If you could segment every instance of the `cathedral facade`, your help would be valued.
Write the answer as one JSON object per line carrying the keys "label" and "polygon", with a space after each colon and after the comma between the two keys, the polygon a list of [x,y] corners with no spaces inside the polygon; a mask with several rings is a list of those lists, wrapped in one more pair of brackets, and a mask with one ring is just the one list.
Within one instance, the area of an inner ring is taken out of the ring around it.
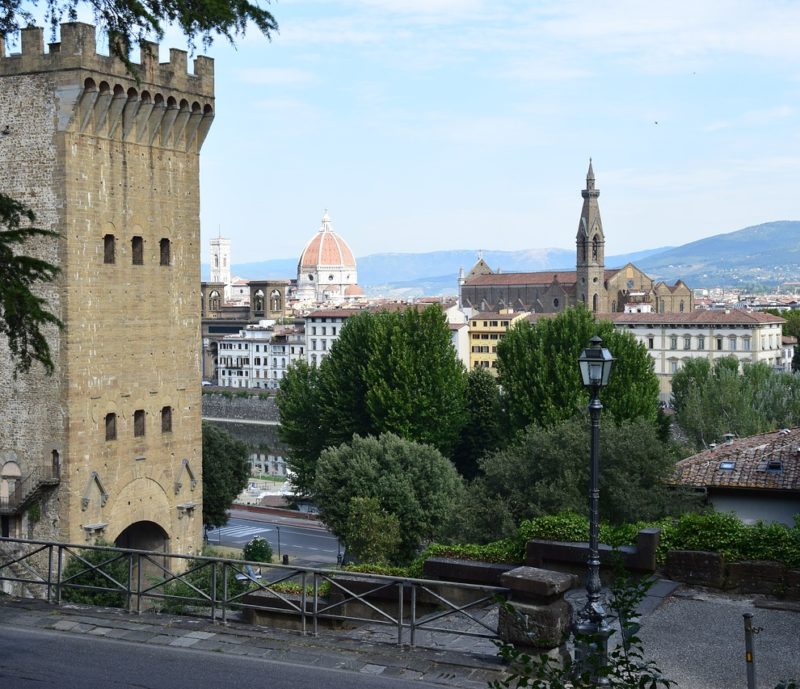
{"label": "cathedral facade", "polygon": [[674,313],[694,310],[692,291],[680,280],[671,286],[655,281],[631,262],[620,268],[605,268],[605,241],[593,169],[590,161],[586,179],[586,188],[582,191],[583,203],[576,239],[576,267],[574,271],[547,271],[516,273],[495,273],[482,258],[475,264],[469,274],[459,282],[462,306],[482,311],[509,309],[539,313],[557,313],[581,303],[594,313],[635,312]]}

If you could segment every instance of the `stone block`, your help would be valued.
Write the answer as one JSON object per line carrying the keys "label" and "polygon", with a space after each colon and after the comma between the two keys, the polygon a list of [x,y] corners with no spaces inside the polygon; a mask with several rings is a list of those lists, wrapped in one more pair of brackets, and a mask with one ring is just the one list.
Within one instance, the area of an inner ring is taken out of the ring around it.
{"label": "stone block", "polygon": [[786,571],[785,582],[784,597],[791,600],[800,600],[800,570],[796,569],[791,569]]}
{"label": "stone block", "polygon": [[458,582],[496,586],[505,586],[501,581],[501,576],[505,573],[514,569],[516,565],[505,564],[449,558],[429,558],[423,565],[424,578],[430,578]]}
{"label": "stone block", "polygon": [[781,563],[769,561],[741,561],[728,564],[727,586],[743,593],[757,593],[775,595],[783,593],[786,587],[786,581],[787,567]]}
{"label": "stone block", "polygon": [[578,576],[571,574],[533,567],[524,566],[508,571],[500,576],[501,585],[510,589],[512,600],[526,600],[544,602],[554,599],[579,584]]}
{"label": "stone block", "polygon": [[515,603],[508,607],[501,606],[498,619],[498,635],[504,641],[519,646],[547,649],[559,647],[569,635],[571,623],[571,607],[566,601],[561,599],[545,604]]}
{"label": "stone block", "polygon": [[667,553],[666,571],[667,575],[671,579],[685,583],[721,588],[725,581],[725,564],[723,556],[718,553],[699,551],[674,550]]}

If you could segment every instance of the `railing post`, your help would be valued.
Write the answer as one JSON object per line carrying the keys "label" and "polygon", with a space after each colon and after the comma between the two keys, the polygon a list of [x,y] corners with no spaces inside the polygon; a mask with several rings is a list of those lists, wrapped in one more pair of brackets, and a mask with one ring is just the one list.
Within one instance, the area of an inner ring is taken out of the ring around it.
{"label": "railing post", "polygon": [[47,586],[47,602],[50,603],[52,602],[52,584],[53,562],[53,544],[48,545],[48,563]]}
{"label": "railing post", "polygon": [[223,562],[222,574],[223,578],[223,582],[222,584],[223,588],[222,611],[222,621],[223,625],[227,624],[227,615],[228,593],[228,572],[227,570],[228,566],[227,562]]}
{"label": "railing post", "polygon": [[398,584],[398,612],[397,625],[398,639],[397,641],[398,645],[402,645],[403,620],[404,606],[404,584],[402,580],[397,582]]}
{"label": "railing post", "polygon": [[63,564],[63,546],[59,545],[58,547],[57,568],[57,577],[55,597],[55,601],[56,605],[60,605],[61,601],[61,587]]}
{"label": "railing post", "polygon": [[137,614],[141,614],[142,610],[142,567],[141,554],[137,553],[136,558],[137,567],[136,565],[137,581],[136,586],[137,608]]}
{"label": "railing post", "polygon": [[127,602],[126,607],[129,613],[132,612],[133,604],[133,585],[134,575],[133,554],[128,552],[128,568],[127,591]]}
{"label": "railing post", "polygon": [[302,634],[306,636],[307,630],[307,603],[306,572],[304,569],[301,575],[302,592],[301,593],[301,604],[302,626]]}
{"label": "railing post", "polygon": [[410,646],[414,648],[415,644],[416,611],[416,606],[417,588],[416,584],[412,584],[411,591],[411,609],[410,613],[411,617],[410,626]]}
{"label": "railing post", "polygon": [[317,572],[314,572],[313,577],[313,634],[316,638],[318,634],[318,607],[319,597],[318,576]]}
{"label": "railing post", "polygon": [[216,622],[216,601],[217,579],[217,562],[214,560],[211,564],[212,571],[211,572],[211,589],[210,593],[211,599],[211,617],[212,621]]}

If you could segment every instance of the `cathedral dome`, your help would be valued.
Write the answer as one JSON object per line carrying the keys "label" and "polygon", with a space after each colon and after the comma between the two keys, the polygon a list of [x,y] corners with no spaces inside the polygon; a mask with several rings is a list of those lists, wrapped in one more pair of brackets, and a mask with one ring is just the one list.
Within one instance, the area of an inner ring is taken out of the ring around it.
{"label": "cathedral dome", "polygon": [[349,268],[355,271],[356,263],[350,248],[344,240],[332,230],[330,220],[327,211],[325,211],[320,229],[307,244],[301,255],[298,265],[298,272],[309,270],[323,270],[327,267],[336,268]]}
{"label": "cathedral dome", "polygon": [[300,302],[308,301],[322,303],[356,299],[363,293],[357,285],[356,262],[350,249],[346,242],[332,230],[330,218],[325,210],[320,229],[306,245],[298,261],[296,297]]}

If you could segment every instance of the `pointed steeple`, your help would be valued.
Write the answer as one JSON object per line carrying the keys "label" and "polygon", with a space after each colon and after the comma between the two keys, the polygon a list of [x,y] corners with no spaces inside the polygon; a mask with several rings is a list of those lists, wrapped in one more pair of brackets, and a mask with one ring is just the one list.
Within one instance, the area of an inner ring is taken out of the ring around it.
{"label": "pointed steeple", "polygon": [[599,196],[599,190],[595,189],[595,178],[592,164],[592,160],[590,157],[586,180],[586,189],[582,191],[582,195],[585,199],[591,196],[595,197]]}

